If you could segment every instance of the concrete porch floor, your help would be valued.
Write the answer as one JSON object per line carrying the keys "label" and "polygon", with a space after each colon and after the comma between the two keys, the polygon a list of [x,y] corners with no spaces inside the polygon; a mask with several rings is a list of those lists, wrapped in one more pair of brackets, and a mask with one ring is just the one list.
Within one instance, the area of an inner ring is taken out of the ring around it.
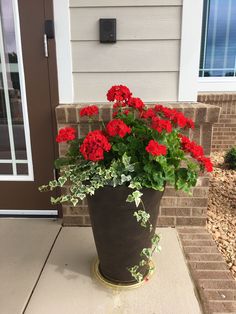
{"label": "concrete porch floor", "polygon": [[104,286],[91,277],[91,263],[96,256],[96,252],[91,229],[87,227],[67,227],[61,228],[60,222],[44,219],[0,219],[0,314],[18,314],[22,313],[33,314],[135,314],[193,314],[202,313],[199,305],[184,257],[178,239],[176,230],[171,228],[159,228],[158,232],[162,235],[161,245],[162,249],[161,253],[155,255],[154,261],[156,265],[156,270],[152,278],[140,288],[120,291],[110,289]]}

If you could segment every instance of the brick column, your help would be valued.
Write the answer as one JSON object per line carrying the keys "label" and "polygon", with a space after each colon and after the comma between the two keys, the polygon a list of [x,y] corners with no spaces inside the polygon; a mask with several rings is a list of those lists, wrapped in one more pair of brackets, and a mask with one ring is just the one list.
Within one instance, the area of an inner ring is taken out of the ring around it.
{"label": "brick column", "polygon": [[213,127],[212,146],[212,151],[216,151],[227,150],[236,145],[236,93],[208,93],[204,94],[200,94],[198,97],[198,101],[217,106],[221,107],[221,110],[218,123],[215,123]]}
{"label": "brick column", "polygon": [[[158,226],[204,226],[206,222],[206,215],[208,196],[209,177],[206,175],[199,178],[197,185],[193,190],[192,197],[181,191],[176,191],[172,186],[167,186],[161,203],[160,214],[158,220]],[[182,104],[178,103],[165,104],[163,105],[182,111],[187,117],[192,118],[195,122],[195,131],[189,130],[186,135],[203,146],[205,154],[209,155],[211,151],[212,131],[213,126],[218,120],[220,108],[215,106],[199,103],[186,103]],[[72,105],[59,105],[56,109],[56,113],[58,129],[67,126],[71,126],[77,129],[80,137],[84,136],[89,131],[89,127],[86,117],[80,118],[79,113],[80,109],[86,105],[74,104]],[[63,221],[64,225],[90,225],[90,221],[87,209],[86,201],[82,201],[75,207],[68,205],[63,205]],[[112,119],[112,106],[109,104],[100,104],[100,116],[96,119],[106,122]],[[66,152],[66,144],[60,144],[59,149],[60,157]],[[100,124],[94,123],[94,128],[98,128]]]}

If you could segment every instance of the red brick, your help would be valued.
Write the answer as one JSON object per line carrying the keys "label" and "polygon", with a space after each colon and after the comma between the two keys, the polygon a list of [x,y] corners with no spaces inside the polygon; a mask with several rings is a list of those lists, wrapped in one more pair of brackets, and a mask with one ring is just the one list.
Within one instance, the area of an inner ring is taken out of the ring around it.
{"label": "red brick", "polygon": [[159,204],[163,207],[176,207],[177,202],[177,198],[173,197],[163,197],[161,201],[161,204]]}
{"label": "red brick", "polygon": [[204,253],[208,254],[217,253],[219,252],[215,246],[205,246],[201,247],[191,246],[192,247],[188,246],[183,248],[186,253]]}
{"label": "red brick", "polygon": [[207,209],[206,207],[204,208],[192,208],[192,216],[203,216],[205,217],[207,213]]}
{"label": "red brick", "polygon": [[179,234],[205,234],[203,235],[207,234],[209,237],[209,234],[206,228],[192,227],[181,227],[177,228]]}
{"label": "red brick", "polygon": [[213,241],[209,239],[210,240],[182,240],[183,247],[184,245],[185,247],[188,246],[215,246],[215,245],[214,241]]}
{"label": "red brick", "polygon": [[223,260],[221,255],[219,253],[217,254],[208,254],[192,253],[187,253],[186,256],[188,260],[193,261],[219,261],[221,262]]}
{"label": "red brick", "polygon": [[191,209],[189,208],[161,208],[161,215],[164,216],[190,216],[191,214]]}
{"label": "red brick", "polygon": [[206,218],[199,218],[183,217],[177,217],[176,220],[176,226],[205,226],[206,224]]}
{"label": "red brick", "polygon": [[174,226],[175,224],[175,218],[173,217],[158,217],[157,224],[157,226]]}
{"label": "red brick", "polygon": [[66,110],[67,122],[70,123],[74,123],[78,122],[77,119],[76,109],[75,106],[71,105],[68,105],[65,110]]}
{"label": "red brick", "polygon": [[236,299],[236,291],[224,290],[204,290],[204,294],[206,299],[210,301],[213,300],[230,300],[235,301]]}
{"label": "red brick", "polygon": [[91,223],[90,216],[86,216],[84,217],[85,219],[85,223],[84,224],[88,226],[91,226]]}
{"label": "red brick", "polygon": [[228,270],[227,264],[224,262],[189,262],[190,267],[194,270]]}
{"label": "red brick", "polygon": [[200,197],[207,198],[208,196],[208,188],[204,187],[197,187],[199,188],[194,188],[193,191],[193,196],[196,197]]}
{"label": "red brick", "polygon": [[66,113],[65,109],[66,107],[65,105],[61,105],[57,107],[56,108],[56,118],[58,123],[65,123],[66,121]]}
{"label": "red brick", "polygon": [[187,234],[179,234],[179,236],[181,239],[182,240],[209,240],[210,238],[209,234],[191,234],[185,233]]}
{"label": "red brick", "polygon": [[204,289],[214,289],[231,290],[235,290],[236,288],[236,281],[232,280],[211,280],[201,279],[197,282],[199,282],[199,286]]}
{"label": "red brick", "polygon": [[80,226],[84,225],[84,216],[63,216],[63,226]]}
{"label": "red brick", "polygon": [[88,213],[88,208],[85,206],[75,206],[77,207],[69,206],[65,207],[67,208],[63,208],[63,211],[64,215],[75,216],[79,215],[79,216],[83,215],[87,215]]}
{"label": "red brick", "polygon": [[230,272],[229,271],[211,270],[199,270],[194,271],[193,275],[196,280],[205,279],[212,279],[225,280],[229,279],[230,281],[232,278],[232,276]]}
{"label": "red brick", "polygon": [[177,207],[202,207],[207,206],[208,202],[208,199],[206,198],[197,198],[199,197],[186,198],[182,197],[177,199]]}
{"label": "red brick", "polygon": [[105,108],[104,109],[104,105],[101,111],[101,119],[105,122],[109,122],[107,121],[111,120],[112,116],[112,113],[113,111],[111,107]]}
{"label": "red brick", "polygon": [[236,302],[230,301],[226,302],[218,301],[210,301],[209,304],[209,309],[211,312],[209,313],[236,313]]}

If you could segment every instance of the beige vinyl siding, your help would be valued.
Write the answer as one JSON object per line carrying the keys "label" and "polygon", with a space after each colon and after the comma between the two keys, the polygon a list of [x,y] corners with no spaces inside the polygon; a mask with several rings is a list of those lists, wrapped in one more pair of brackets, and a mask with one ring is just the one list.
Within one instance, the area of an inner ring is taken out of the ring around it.
{"label": "beige vinyl siding", "polygon": [[178,71],[179,63],[179,41],[176,40],[172,41],[146,41],[146,43],[140,50],[140,41],[135,41],[131,42],[127,41],[120,41],[113,45],[101,45],[98,41],[80,42],[73,42],[72,45],[73,67],[73,72],[146,72],[150,72]]}
{"label": "beige vinyl siding", "polygon": [[98,40],[98,24],[99,18],[117,18],[117,40],[142,40],[173,39],[180,39],[180,31],[181,7],[156,7],[152,8],[148,7],[132,7],[102,8],[75,8],[71,9],[71,40]]}
{"label": "beige vinyl siding", "polygon": [[[74,87],[74,102],[102,102],[106,101],[105,95],[108,88],[115,84],[125,84],[133,90],[134,95],[141,97],[145,101],[176,101],[178,97],[179,58],[180,48],[182,1],[176,0],[136,1],[90,0],[92,1],[70,0],[72,63]],[[99,39],[99,18],[117,18],[117,43],[111,44],[100,44]]]}
{"label": "beige vinyl siding", "polygon": [[182,0],[131,0],[118,0],[120,1],[114,0],[70,0],[70,6],[73,7],[98,7],[107,6],[112,7],[117,6],[164,6],[182,5]]}
{"label": "beige vinyl siding", "polygon": [[[81,102],[90,103],[103,102],[106,100],[104,96],[111,84],[126,84],[132,90],[133,94],[142,97],[147,102],[152,102],[156,100],[161,101],[175,101],[177,98],[177,87],[176,83],[178,79],[178,72],[134,72],[130,73],[125,72],[125,73],[73,73],[74,83],[74,93],[75,99],[77,99]],[[169,93],[165,93],[167,89]]]}

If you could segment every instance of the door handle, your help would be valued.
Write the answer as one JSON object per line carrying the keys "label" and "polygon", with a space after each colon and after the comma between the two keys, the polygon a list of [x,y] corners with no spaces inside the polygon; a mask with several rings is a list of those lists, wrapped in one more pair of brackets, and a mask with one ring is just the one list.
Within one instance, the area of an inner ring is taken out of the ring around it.
{"label": "door handle", "polygon": [[44,34],[44,53],[46,58],[48,58],[49,54],[48,56],[48,47],[47,36],[48,35]]}
{"label": "door handle", "polygon": [[49,57],[48,46],[48,39],[54,39],[54,25],[53,20],[46,20],[45,23],[44,27],[45,31],[44,36],[44,47],[45,57],[47,58]]}

